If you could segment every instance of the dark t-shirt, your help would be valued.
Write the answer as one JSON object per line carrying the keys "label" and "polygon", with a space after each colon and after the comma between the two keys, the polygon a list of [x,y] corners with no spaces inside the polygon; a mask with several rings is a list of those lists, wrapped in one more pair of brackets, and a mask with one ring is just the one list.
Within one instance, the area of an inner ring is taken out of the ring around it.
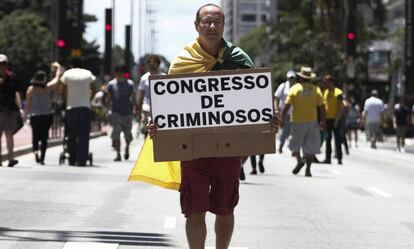
{"label": "dark t-shirt", "polygon": [[10,76],[5,76],[1,79],[4,83],[0,83],[0,111],[3,112],[9,112],[18,111],[19,109],[16,103],[15,97],[16,97],[17,88],[16,87],[11,80]]}
{"label": "dark t-shirt", "polygon": [[108,84],[108,92],[111,93],[111,97],[112,103],[111,108],[112,112],[114,112],[123,116],[128,115],[132,113],[132,108],[131,97],[134,92],[133,82],[129,80],[124,80],[119,82],[115,79],[111,80]]}
{"label": "dark t-shirt", "polygon": [[399,107],[395,109],[395,113],[396,121],[397,126],[407,126],[408,124],[409,111],[407,107],[397,106]]}

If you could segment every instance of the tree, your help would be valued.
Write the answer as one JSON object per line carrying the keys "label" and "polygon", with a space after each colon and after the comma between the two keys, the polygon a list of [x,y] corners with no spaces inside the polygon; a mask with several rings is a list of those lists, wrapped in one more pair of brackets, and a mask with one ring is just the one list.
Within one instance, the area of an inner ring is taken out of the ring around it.
{"label": "tree", "polygon": [[[47,71],[49,69],[51,48],[56,45],[52,39],[52,34],[51,15],[52,7],[51,2],[57,0],[2,0],[0,3],[0,52],[7,54],[13,66],[14,72],[19,76],[22,84],[27,84],[34,73],[37,69],[43,69]],[[101,60],[99,50],[99,46],[96,41],[88,42],[83,40],[81,47],[82,56],[85,58],[85,67],[91,70],[95,75],[99,75],[101,70]],[[97,20],[95,16],[84,14],[83,17],[82,31],[85,32],[86,24]]]}
{"label": "tree", "polygon": [[[298,69],[302,65],[309,65],[321,76],[328,73],[334,75],[338,82],[345,82],[346,76],[346,60],[345,49],[347,17],[348,10],[347,1],[337,0],[320,0],[316,1],[308,0],[288,0],[284,1],[278,1],[278,21],[272,25],[269,33],[264,33],[264,27],[257,28],[240,40],[240,46],[247,51],[254,57],[261,53],[270,54],[275,77],[277,82],[281,82],[285,80],[286,71],[290,69]],[[377,27],[372,28],[365,24],[361,18],[357,18],[359,51],[363,51],[370,41],[379,37],[377,31],[381,26],[383,22],[384,8],[381,0],[370,1],[370,6],[374,12],[375,21]],[[361,52],[356,61],[363,65],[365,54]],[[267,44],[275,49],[270,49],[262,44]],[[360,68],[362,65],[356,65]]]}
{"label": "tree", "polygon": [[28,82],[36,70],[41,69],[47,69],[48,62],[50,34],[49,30],[42,25],[43,19],[35,14],[23,11],[16,11],[11,14],[4,17],[0,23],[0,52],[8,55],[13,66],[13,71],[15,71],[24,84]]}

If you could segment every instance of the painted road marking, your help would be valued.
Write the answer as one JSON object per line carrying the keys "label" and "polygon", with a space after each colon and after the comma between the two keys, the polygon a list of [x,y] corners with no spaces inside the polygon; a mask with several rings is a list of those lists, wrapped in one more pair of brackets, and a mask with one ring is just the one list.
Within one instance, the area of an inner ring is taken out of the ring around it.
{"label": "painted road marking", "polygon": [[166,217],[164,223],[164,228],[167,229],[175,229],[176,225],[176,217]]}
{"label": "painted road marking", "polygon": [[341,172],[337,170],[330,170],[331,173],[337,175],[342,175],[342,172]]}
{"label": "painted road marking", "polygon": [[61,249],[117,249],[119,246],[119,244],[109,243],[104,243],[86,242],[67,242],[63,248]]}
{"label": "painted road marking", "polygon": [[375,187],[370,187],[367,189],[374,193],[384,197],[388,198],[392,197],[392,195],[382,190]]}

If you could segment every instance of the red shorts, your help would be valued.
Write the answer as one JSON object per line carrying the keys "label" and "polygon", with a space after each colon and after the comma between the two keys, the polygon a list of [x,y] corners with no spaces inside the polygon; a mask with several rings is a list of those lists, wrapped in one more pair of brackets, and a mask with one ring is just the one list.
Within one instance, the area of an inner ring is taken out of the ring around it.
{"label": "red shorts", "polygon": [[190,161],[181,161],[181,168],[180,200],[182,212],[186,218],[192,214],[201,213],[209,211],[218,215],[228,215],[233,213],[233,209],[237,205],[239,198],[239,180],[241,165],[241,157],[228,157],[226,158],[207,158],[197,159]]}

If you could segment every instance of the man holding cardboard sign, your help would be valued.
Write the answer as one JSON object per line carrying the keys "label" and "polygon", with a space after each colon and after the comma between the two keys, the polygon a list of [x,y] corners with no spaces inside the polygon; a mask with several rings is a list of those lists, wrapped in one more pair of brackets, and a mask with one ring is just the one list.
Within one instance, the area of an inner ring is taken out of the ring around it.
{"label": "man holding cardboard sign", "polygon": [[[208,129],[210,130],[216,126],[229,126],[224,128],[234,129],[235,125],[247,126],[252,124],[269,126],[274,142],[274,136],[278,128],[278,118],[273,115],[271,98],[269,102],[270,108],[266,107],[266,103],[253,107],[249,104],[232,101],[233,94],[243,95],[251,99],[252,91],[263,92],[270,86],[270,81],[266,70],[245,72],[245,70],[236,72],[198,74],[196,78],[175,74],[185,74],[210,71],[253,68],[254,66],[249,57],[239,48],[226,41],[222,37],[224,25],[224,14],[221,8],[213,4],[208,4],[203,6],[198,10],[194,24],[199,36],[195,42],[184,49],[171,65],[168,77],[153,77],[152,105],[151,110],[159,110],[153,118],[155,124],[149,123],[150,138],[154,138],[155,157],[157,157],[156,145],[170,128],[180,135],[166,142],[178,140],[182,137],[188,137],[185,133],[187,128]],[[226,134],[217,130],[218,134],[202,134],[197,138],[191,137],[185,142],[178,141],[182,145],[183,157],[188,156],[189,160],[181,160],[181,175],[180,196],[182,211],[187,218],[186,225],[186,231],[189,249],[203,249],[207,232],[205,221],[206,211],[216,214],[215,230],[216,234],[216,249],[225,249],[229,247],[234,225],[233,209],[238,203],[239,176],[241,165],[241,156],[225,156],[218,151],[219,157],[201,157],[206,152],[200,150],[194,159],[193,151],[200,147],[192,143],[200,143],[208,146],[205,150],[217,151],[217,147],[232,147],[232,142],[225,142],[221,144],[220,138]],[[185,95],[185,101],[180,103],[186,112],[174,113],[169,108],[169,103],[173,103],[178,95]],[[188,150],[187,141],[193,146],[192,154],[186,154]],[[156,97],[162,97],[164,102],[157,106]],[[156,132],[158,124],[160,130]],[[269,97],[273,92],[269,91]]]}

